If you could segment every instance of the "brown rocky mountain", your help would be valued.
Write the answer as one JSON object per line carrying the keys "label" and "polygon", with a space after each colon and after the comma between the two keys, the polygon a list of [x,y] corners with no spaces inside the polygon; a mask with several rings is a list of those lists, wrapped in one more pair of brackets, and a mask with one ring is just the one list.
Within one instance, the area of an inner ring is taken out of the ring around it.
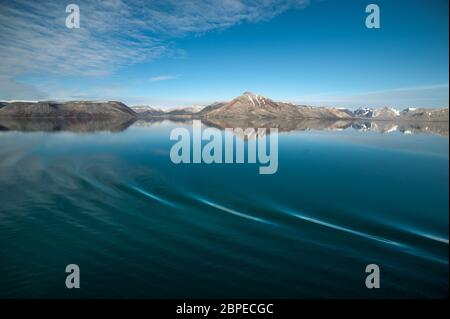
{"label": "brown rocky mountain", "polygon": [[404,120],[413,121],[431,121],[429,122],[436,121],[449,121],[449,108],[435,109],[413,108],[409,108],[404,110],[400,113],[400,118]]}
{"label": "brown rocky mountain", "polygon": [[114,101],[104,102],[78,101],[74,101],[70,102],[65,102],[61,103],[57,102],[37,102],[33,103],[27,102],[14,102],[10,103],[6,102],[0,102],[1,106],[0,111],[0,117],[41,118],[99,118],[122,117],[133,117],[137,116],[137,113],[123,103]]}
{"label": "brown rocky mountain", "polygon": [[202,110],[201,115],[210,118],[221,117],[244,118],[256,118],[260,117],[267,118],[306,118],[341,119],[352,118],[351,114],[344,110],[332,108],[314,108],[306,106],[297,106],[290,103],[276,102],[266,97],[249,92],[245,92],[240,96],[227,103],[217,103]]}
{"label": "brown rocky mountain", "polygon": [[375,118],[381,120],[393,120],[399,116],[400,114],[401,113],[397,110],[391,107],[384,107],[380,109],[374,109],[373,112],[373,118]]}
{"label": "brown rocky mountain", "polygon": [[227,104],[227,102],[216,102],[203,108],[197,115],[203,116],[212,111],[218,109]]}

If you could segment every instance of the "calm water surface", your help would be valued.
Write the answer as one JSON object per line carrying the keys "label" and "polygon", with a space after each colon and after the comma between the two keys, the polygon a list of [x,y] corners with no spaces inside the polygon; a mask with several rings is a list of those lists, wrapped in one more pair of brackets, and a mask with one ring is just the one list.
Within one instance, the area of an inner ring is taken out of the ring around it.
{"label": "calm water surface", "polygon": [[[189,124],[163,122],[150,125],[133,125],[119,132],[0,132],[0,297],[118,297],[297,297],[349,297],[411,297],[440,298],[448,296],[449,137],[432,134],[416,134],[365,132],[349,128],[339,131],[318,130],[285,132],[279,134],[279,169],[275,175],[259,175],[257,164],[203,164],[175,165],[170,161],[169,152],[173,142],[168,139],[173,127],[191,128]],[[371,291],[365,287],[365,266],[373,262],[381,267],[381,289]],[[65,286],[65,266],[71,263],[79,264],[81,271],[81,290],[68,290]]]}

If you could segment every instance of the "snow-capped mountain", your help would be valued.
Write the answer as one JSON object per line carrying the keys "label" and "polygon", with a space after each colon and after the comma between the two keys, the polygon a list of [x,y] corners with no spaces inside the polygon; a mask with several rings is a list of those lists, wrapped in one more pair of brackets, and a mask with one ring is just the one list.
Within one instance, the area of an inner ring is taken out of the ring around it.
{"label": "snow-capped mountain", "polygon": [[449,108],[434,108],[436,109],[416,108],[410,107],[400,111],[391,107],[385,107],[381,109],[361,108],[354,111],[353,113],[356,118],[361,118],[379,120],[413,121],[449,121]]}
{"label": "snow-capped mountain", "polygon": [[387,120],[394,119],[400,115],[400,111],[391,107],[385,107],[381,109],[376,109],[373,111],[373,115],[372,117],[376,119],[383,119]]}
{"label": "snow-capped mountain", "polygon": [[195,114],[201,111],[204,107],[202,106],[193,106],[191,107],[177,107],[166,110],[167,115],[168,114],[175,115],[184,115]]}
{"label": "snow-capped mountain", "polygon": [[164,111],[158,108],[156,108],[148,106],[135,106],[131,107],[135,112],[142,116],[144,115],[147,116],[155,116],[164,114]]}
{"label": "snow-capped mountain", "polygon": [[355,116],[363,118],[369,118],[373,117],[373,109],[369,108],[357,108],[353,113]]}
{"label": "snow-capped mountain", "polygon": [[271,99],[264,96],[249,92],[246,92],[227,103],[215,104],[214,107],[206,107],[201,114],[207,117],[233,117],[237,118],[254,117],[283,118],[302,118],[331,119],[352,118],[351,112],[345,109],[329,108],[315,108],[295,105],[291,103],[281,102],[276,102]]}
{"label": "snow-capped mountain", "polygon": [[355,117],[360,118],[378,119],[383,120],[392,120],[396,118],[400,115],[400,111],[394,108],[390,107],[385,107],[381,109],[365,108],[359,108],[354,111],[353,114]]}

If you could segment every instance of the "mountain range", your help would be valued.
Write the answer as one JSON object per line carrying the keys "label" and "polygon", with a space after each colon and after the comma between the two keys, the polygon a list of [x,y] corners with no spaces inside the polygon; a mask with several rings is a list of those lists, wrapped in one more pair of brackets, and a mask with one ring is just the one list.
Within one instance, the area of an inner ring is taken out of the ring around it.
{"label": "mountain range", "polygon": [[437,108],[433,109],[421,108],[408,108],[401,111],[391,107],[385,107],[380,109],[360,108],[353,111],[345,108],[323,107],[317,107],[281,102],[276,102],[269,98],[249,92],[248,91],[228,102],[217,102],[202,108],[198,107],[178,108],[163,110],[149,106],[139,106],[129,107],[123,103],[114,101],[103,102],[87,101],[57,102],[0,102],[0,117],[41,118],[109,118],[114,117],[137,118],[170,117],[193,118],[200,118],[205,120],[224,119],[237,119],[301,119],[346,120],[362,119],[367,120],[433,122],[433,121],[448,122],[449,118],[449,108]]}

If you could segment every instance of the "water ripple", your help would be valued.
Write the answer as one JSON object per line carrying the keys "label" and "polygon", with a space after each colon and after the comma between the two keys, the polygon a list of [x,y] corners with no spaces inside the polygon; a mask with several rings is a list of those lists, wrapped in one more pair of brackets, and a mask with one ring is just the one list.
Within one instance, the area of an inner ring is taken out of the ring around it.
{"label": "water ripple", "polygon": [[194,198],[203,203],[209,206],[217,209],[230,214],[251,220],[267,224],[274,225],[276,224],[272,222],[258,217],[253,216],[243,213],[237,211],[215,203],[199,196],[194,196]]}
{"label": "water ripple", "polygon": [[[284,213],[299,219],[319,225],[336,230],[341,231],[364,238],[375,241],[392,246],[396,249],[408,254],[414,255],[414,256],[430,260],[444,264],[448,264],[448,259],[442,258],[433,254],[429,252],[405,243],[403,243],[382,237],[353,229],[331,223],[304,215],[287,208],[283,208],[279,210]],[[424,236],[424,237],[446,243],[438,238],[433,238],[429,236]]]}
{"label": "water ripple", "polygon": [[323,226],[337,230],[345,232],[361,237],[368,239],[374,240],[382,243],[400,247],[405,246],[398,242],[384,238],[348,228],[334,224],[310,217],[285,209],[285,213],[286,213],[297,218]]}
{"label": "water ripple", "polygon": [[174,208],[178,208],[179,207],[178,205],[167,200],[155,194],[153,194],[136,186],[131,186],[131,188],[145,196],[159,202],[163,204]]}

